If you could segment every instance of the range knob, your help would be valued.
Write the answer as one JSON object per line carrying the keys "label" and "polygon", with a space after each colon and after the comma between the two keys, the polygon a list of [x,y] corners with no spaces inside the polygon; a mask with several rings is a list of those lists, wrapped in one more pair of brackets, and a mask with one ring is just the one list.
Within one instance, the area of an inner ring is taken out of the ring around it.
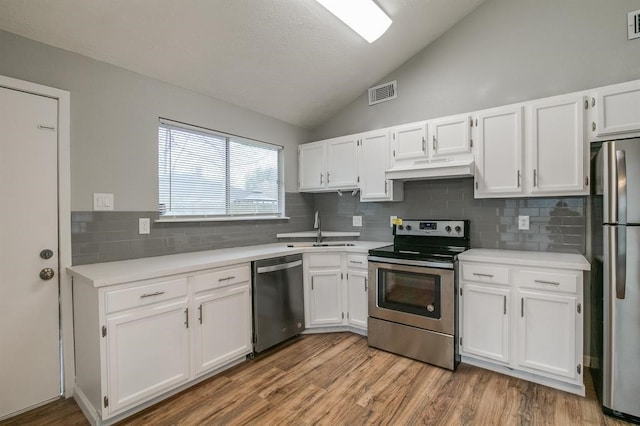
{"label": "range knob", "polygon": [[456,232],[459,233],[461,232],[461,228],[460,226],[456,226],[455,229]]}
{"label": "range knob", "polygon": [[402,225],[398,225],[398,229],[401,230],[405,229],[404,228],[404,226]]}
{"label": "range knob", "polygon": [[448,233],[451,232],[451,228],[452,230],[451,226],[448,226],[448,224],[445,228],[445,229]]}
{"label": "range knob", "polygon": [[406,228],[407,231],[410,231],[412,229],[411,225],[407,225]]}

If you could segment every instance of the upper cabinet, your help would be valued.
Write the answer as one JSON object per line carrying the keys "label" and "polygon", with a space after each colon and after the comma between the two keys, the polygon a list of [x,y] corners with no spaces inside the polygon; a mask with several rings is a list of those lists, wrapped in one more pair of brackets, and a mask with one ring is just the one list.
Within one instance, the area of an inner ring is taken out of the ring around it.
{"label": "upper cabinet", "polygon": [[610,139],[610,135],[618,135],[622,133],[640,132],[640,80],[595,89],[589,101],[589,105],[592,110],[590,129],[590,138],[607,137]]}
{"label": "upper cabinet", "polygon": [[471,118],[468,114],[465,114],[429,121],[429,129],[431,136],[431,157],[441,157],[469,153],[471,149]]}
{"label": "upper cabinet", "polygon": [[427,136],[427,122],[423,121],[394,127],[391,132],[393,140],[393,155],[394,161],[414,160],[427,157],[428,153],[426,144]]}
{"label": "upper cabinet", "polygon": [[391,154],[390,133],[388,129],[383,129],[365,133],[361,136],[359,160],[360,178],[360,201],[401,201],[403,198],[403,187],[401,182],[386,179],[385,175],[385,171],[391,167]]}
{"label": "upper cabinet", "polygon": [[298,149],[299,153],[299,190],[303,192],[320,192],[341,189],[349,190],[358,188],[357,155],[357,135],[352,135],[300,145]]}
{"label": "upper cabinet", "polygon": [[519,196],[523,193],[522,177],[523,128],[522,123],[523,107],[518,105],[484,111],[477,116],[477,130],[478,148],[476,160],[475,191],[475,197],[480,198],[515,196]]}

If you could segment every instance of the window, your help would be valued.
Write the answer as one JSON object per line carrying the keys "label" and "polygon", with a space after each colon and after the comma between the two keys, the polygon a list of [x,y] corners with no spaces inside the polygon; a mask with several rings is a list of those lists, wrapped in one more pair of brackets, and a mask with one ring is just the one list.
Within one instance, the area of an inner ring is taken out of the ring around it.
{"label": "window", "polygon": [[160,120],[158,142],[159,211],[161,219],[191,220],[251,217],[284,217],[281,157],[282,147],[166,120]]}

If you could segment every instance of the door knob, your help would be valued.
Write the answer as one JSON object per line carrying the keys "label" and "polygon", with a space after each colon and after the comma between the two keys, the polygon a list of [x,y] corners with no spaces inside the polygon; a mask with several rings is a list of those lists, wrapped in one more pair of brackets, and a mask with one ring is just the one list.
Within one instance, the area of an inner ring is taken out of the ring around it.
{"label": "door knob", "polygon": [[53,258],[53,251],[49,249],[44,249],[39,254],[42,259],[50,259],[52,256]]}
{"label": "door knob", "polygon": [[51,268],[43,268],[40,272],[39,277],[44,280],[49,280],[53,278],[55,274],[53,269]]}

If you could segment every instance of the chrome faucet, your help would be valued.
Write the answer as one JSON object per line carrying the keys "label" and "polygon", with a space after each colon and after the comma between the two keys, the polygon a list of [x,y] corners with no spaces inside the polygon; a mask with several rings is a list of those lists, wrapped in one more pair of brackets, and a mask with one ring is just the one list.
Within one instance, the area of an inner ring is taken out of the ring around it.
{"label": "chrome faucet", "polygon": [[322,242],[322,238],[321,225],[320,216],[318,211],[315,212],[314,229],[317,229],[316,239],[316,243],[319,244]]}

